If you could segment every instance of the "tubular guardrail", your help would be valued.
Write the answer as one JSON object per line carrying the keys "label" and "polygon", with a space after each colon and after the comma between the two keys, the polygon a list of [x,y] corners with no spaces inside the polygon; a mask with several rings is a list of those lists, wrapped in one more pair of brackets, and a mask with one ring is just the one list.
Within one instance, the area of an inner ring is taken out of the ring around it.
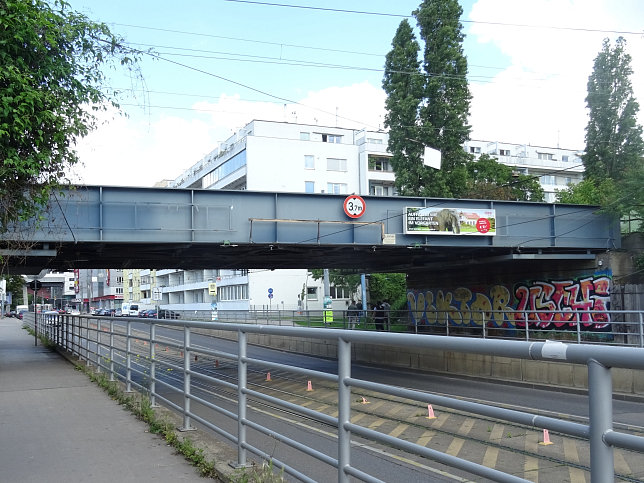
{"label": "tubular guardrail", "polygon": [[[194,420],[237,445],[237,465],[244,466],[248,461],[248,452],[271,461],[274,466],[303,481],[313,481],[304,471],[274,457],[269,452],[249,442],[247,431],[250,427],[337,469],[337,481],[348,482],[351,476],[366,481],[380,481],[377,475],[368,474],[352,465],[352,444],[357,436],[397,448],[494,481],[515,482],[528,480],[352,423],[351,389],[362,389],[525,425],[588,440],[590,445],[590,469],[592,482],[608,482],[614,479],[614,447],[644,452],[644,437],[615,431],[613,422],[611,368],[644,369],[644,348],[553,342],[453,337],[352,330],[340,330],[230,323],[133,319],[102,319],[98,317],[45,315],[35,329],[59,347],[123,382],[129,392],[134,386],[149,396],[154,406],[159,401],[183,415],[182,430],[190,430]],[[588,374],[589,425],[556,418],[358,379],[352,376],[351,351],[353,343],[429,349],[586,365]],[[336,417],[251,389],[248,384],[249,364],[266,369],[280,369],[330,382],[336,386],[338,409]],[[247,351],[249,334],[266,334],[313,339],[335,340],[338,348],[337,375],[325,372],[249,357]],[[264,401],[335,427],[337,432],[337,457],[331,456],[250,419],[247,411],[249,398]],[[190,361],[199,354],[234,361],[237,366],[237,383],[196,371]],[[191,334],[207,335],[211,329],[237,333],[237,354],[219,351],[191,343]],[[236,411],[231,411],[199,396],[195,387],[198,380],[237,392]],[[191,403],[199,404],[237,422],[236,435],[222,428],[218,418],[206,419],[191,409]],[[156,376],[159,369],[171,370],[181,374],[182,384],[174,385]],[[172,361],[158,357],[158,345],[178,350],[182,356]],[[173,339],[156,336],[159,327],[181,331],[183,335]],[[145,324],[145,331],[133,331],[134,324]],[[178,402],[172,401],[166,392],[177,395]],[[165,389],[166,393],[158,392],[158,387]]]}
{"label": "tubular guardrail", "polygon": [[[379,324],[374,310],[360,310],[351,314],[345,310],[277,310],[219,311],[217,317],[218,322],[263,325],[294,326],[314,328],[377,330],[392,332],[500,339],[534,341],[559,340],[571,343],[586,344],[619,345],[644,348],[644,311],[593,310],[557,311],[535,310],[481,310],[453,308],[449,310],[425,309],[417,312],[408,310],[388,311],[383,321]],[[184,312],[183,316],[193,320],[211,320],[211,312]]]}

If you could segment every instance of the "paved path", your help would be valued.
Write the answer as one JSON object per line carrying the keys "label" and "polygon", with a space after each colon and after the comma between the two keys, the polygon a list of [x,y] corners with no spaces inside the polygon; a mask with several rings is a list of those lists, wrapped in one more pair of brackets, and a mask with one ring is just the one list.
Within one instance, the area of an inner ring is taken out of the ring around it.
{"label": "paved path", "polygon": [[147,426],[111,399],[82,373],[74,370],[65,359],[43,347],[40,342],[34,347],[34,337],[28,334],[16,318],[0,319],[0,480],[4,483],[115,482],[205,481],[189,463],[158,437],[146,432]]}

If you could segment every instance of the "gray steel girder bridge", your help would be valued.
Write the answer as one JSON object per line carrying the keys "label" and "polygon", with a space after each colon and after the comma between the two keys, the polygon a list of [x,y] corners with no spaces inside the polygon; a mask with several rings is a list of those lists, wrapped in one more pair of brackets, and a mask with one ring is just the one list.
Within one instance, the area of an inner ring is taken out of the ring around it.
{"label": "gray steel girder bridge", "polygon": [[[367,271],[392,271],[450,264],[468,264],[546,258],[589,259],[599,252],[620,247],[619,224],[597,213],[597,207],[498,201],[364,196],[366,207],[361,217],[354,219],[345,214],[345,195],[279,193],[241,191],[75,186],[54,195],[40,224],[29,223],[0,236],[0,254],[9,256],[10,270],[17,273],[35,273],[44,268],[60,270],[72,268],[280,268],[348,268]],[[404,213],[407,207],[434,210],[450,209],[465,213],[481,210],[494,210],[493,235],[477,233],[410,234]]]}

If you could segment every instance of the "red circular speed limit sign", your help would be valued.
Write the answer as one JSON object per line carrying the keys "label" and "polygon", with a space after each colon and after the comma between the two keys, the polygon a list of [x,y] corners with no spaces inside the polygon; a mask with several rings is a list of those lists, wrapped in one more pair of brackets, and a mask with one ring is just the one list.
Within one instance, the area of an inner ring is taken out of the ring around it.
{"label": "red circular speed limit sign", "polygon": [[366,208],[366,204],[363,198],[357,195],[349,195],[345,200],[343,205],[345,214],[351,218],[357,218],[361,217],[364,213]]}

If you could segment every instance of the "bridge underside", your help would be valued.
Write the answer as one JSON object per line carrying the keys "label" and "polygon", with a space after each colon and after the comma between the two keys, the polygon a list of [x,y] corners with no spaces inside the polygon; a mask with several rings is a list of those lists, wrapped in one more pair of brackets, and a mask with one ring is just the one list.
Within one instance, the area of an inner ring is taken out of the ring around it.
{"label": "bridge underside", "polygon": [[540,250],[514,250],[502,247],[439,247],[355,246],[278,244],[155,244],[133,243],[76,243],[41,249],[35,248],[13,257],[11,272],[26,274],[37,273],[44,268],[61,271],[77,268],[100,268],[200,269],[212,267],[223,269],[263,268],[268,269],[301,268],[335,268],[371,272],[405,272],[430,268],[446,269],[525,260],[554,260],[593,259],[595,251],[566,249]]}
{"label": "bridge underside", "polygon": [[[619,227],[590,207],[477,200],[447,200],[394,197],[365,197],[365,213],[358,220],[349,218],[342,209],[345,196],[255,192],[105,187],[79,187],[63,194],[51,204],[45,216],[46,221],[34,228],[21,228],[0,237],[0,255],[9,256],[9,270],[15,273],[37,273],[44,268],[59,270],[78,268],[222,269],[231,268],[340,268],[371,272],[407,271],[430,267],[447,268],[537,259],[591,259],[596,253],[619,247]],[[452,210],[463,215],[484,211],[493,213],[493,233],[412,233],[405,215],[408,206],[424,210]]]}

